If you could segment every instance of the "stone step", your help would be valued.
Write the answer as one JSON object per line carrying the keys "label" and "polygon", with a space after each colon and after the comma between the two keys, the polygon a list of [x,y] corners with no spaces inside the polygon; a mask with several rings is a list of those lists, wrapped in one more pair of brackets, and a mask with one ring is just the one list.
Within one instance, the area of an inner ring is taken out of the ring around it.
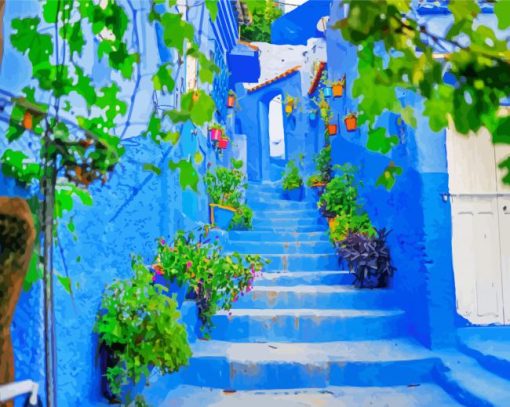
{"label": "stone step", "polygon": [[298,271],[294,272],[283,272],[263,273],[263,275],[255,280],[255,286],[286,286],[309,285],[352,285],[354,281],[354,276],[347,271],[317,271],[307,272]]}
{"label": "stone step", "polygon": [[180,371],[184,384],[239,390],[283,389],[321,387],[332,385],[363,386],[386,386],[418,384],[431,381],[433,369],[441,362],[433,354],[411,340],[399,338],[392,340],[314,343],[283,343],[279,342],[257,343],[233,343],[218,341],[198,341],[192,345],[193,356],[188,367]]}
{"label": "stone step", "polygon": [[316,209],[316,203],[311,201],[294,201],[278,199],[279,200],[264,200],[256,199],[258,200],[247,199],[248,205],[253,209],[255,213],[261,210],[273,210],[277,211],[282,210],[307,210]]}
{"label": "stone step", "polygon": [[335,254],[293,254],[285,255],[267,254],[262,256],[270,261],[270,263],[264,267],[264,271],[268,272],[275,271],[282,271],[284,272],[296,270],[303,271],[326,270],[332,270],[339,269],[339,257]]}
{"label": "stone step", "polygon": [[488,327],[471,327],[459,329],[457,331],[459,339],[459,349],[469,356],[475,359],[486,369],[510,381],[510,326],[490,326]]}
{"label": "stone step", "polygon": [[252,292],[239,298],[235,304],[235,308],[272,309],[296,309],[300,308],[317,309],[368,309],[375,308],[384,309],[393,308],[396,304],[396,293],[390,289],[360,289],[350,286],[338,286],[318,285],[314,286],[304,285],[298,286],[275,286],[271,287],[255,286]]}
{"label": "stone step", "polygon": [[416,386],[374,387],[330,386],[322,388],[271,390],[237,391],[227,391],[215,388],[183,385],[171,390],[163,400],[159,400],[151,405],[190,407],[203,406],[228,407],[262,407],[356,407],[365,406],[416,407],[432,406],[437,407],[453,407],[459,405],[437,386],[428,383]]}
{"label": "stone step", "polygon": [[327,230],[326,226],[319,217],[315,217],[307,218],[269,218],[265,219],[255,218],[253,220],[253,227],[255,230],[266,229],[294,229],[300,227],[314,227],[320,230]]}
{"label": "stone step", "polygon": [[509,406],[510,400],[510,382],[484,369],[476,360],[454,350],[438,352],[443,364],[443,368],[438,368],[435,375],[438,383],[444,389],[454,398],[461,403],[467,406],[486,407],[505,407]]}
{"label": "stone step", "polygon": [[264,225],[255,226],[254,229],[256,231],[267,231],[276,234],[284,233],[288,232],[293,233],[306,233],[321,232],[326,233],[327,229],[324,225],[320,224],[310,225],[300,225],[290,226],[292,225],[284,226],[273,226],[264,224]]}
{"label": "stone step", "polygon": [[398,336],[404,326],[404,312],[400,310],[345,310],[331,309],[327,310],[309,309],[232,309],[229,313],[225,311],[220,312],[212,318],[215,327],[212,332],[212,339],[237,342],[254,341],[321,342],[340,340],[358,340],[381,339]]}
{"label": "stone step", "polygon": [[329,241],[329,235],[327,231],[305,232],[282,231],[275,233],[272,231],[257,231],[252,230],[248,231],[229,231],[229,239],[231,242],[236,241],[270,242],[305,241]]}
{"label": "stone step", "polygon": [[273,210],[269,209],[265,210],[259,210],[254,213],[254,219],[258,218],[261,219],[295,219],[308,218],[321,217],[321,215],[317,208],[311,208],[309,209],[287,210]]}
{"label": "stone step", "polygon": [[299,241],[277,242],[265,242],[243,241],[236,241],[229,243],[226,247],[230,250],[242,253],[252,253],[256,252],[260,254],[320,254],[335,254],[336,252],[331,242],[326,241],[317,241],[303,242]]}
{"label": "stone step", "polygon": [[252,182],[248,183],[247,191],[264,192],[268,192],[281,191],[282,187],[280,182],[267,182],[259,183]]}

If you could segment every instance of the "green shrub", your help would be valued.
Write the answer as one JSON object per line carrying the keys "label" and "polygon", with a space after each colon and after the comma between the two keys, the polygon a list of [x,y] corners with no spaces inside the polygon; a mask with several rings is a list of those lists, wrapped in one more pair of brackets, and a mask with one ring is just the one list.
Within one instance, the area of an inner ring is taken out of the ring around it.
{"label": "green shrub", "polygon": [[253,217],[253,212],[251,208],[246,205],[243,204],[242,203],[234,215],[229,228],[234,229],[252,229],[253,223],[252,221]]}
{"label": "green shrub", "polygon": [[330,237],[333,242],[341,242],[351,233],[356,233],[365,235],[369,237],[372,237],[376,235],[376,231],[371,222],[370,219],[366,213],[359,214],[353,213],[350,214],[346,213],[341,213],[334,218],[330,228]]}
{"label": "green shrub", "polygon": [[308,179],[307,184],[309,186],[313,186],[318,183],[328,183],[331,179],[332,174],[331,145],[326,145],[328,146],[323,147],[319,153],[315,156],[314,160],[316,167],[317,172]]}
{"label": "green shrub", "polygon": [[245,2],[249,7],[252,17],[252,23],[249,25],[241,25],[241,38],[247,41],[267,42],[271,42],[271,23],[281,16],[283,12],[276,4],[274,1],[268,0],[245,0]]}
{"label": "green shrub", "polygon": [[299,169],[295,162],[291,159],[287,164],[285,173],[282,181],[282,185],[284,190],[290,190],[298,188],[303,185],[303,180],[300,174]]}
{"label": "green shrub", "polygon": [[325,217],[332,218],[343,213],[350,214],[358,213],[357,212],[360,206],[357,201],[358,199],[358,187],[360,184],[355,182],[355,176],[356,168],[349,164],[334,167],[340,171],[327,185],[324,192],[319,199],[318,205]]}
{"label": "green shrub", "polygon": [[175,372],[188,363],[191,353],[187,338],[185,327],[179,322],[180,314],[177,309],[177,304],[173,299],[161,293],[162,287],[158,285],[152,285],[152,274],[143,263],[140,257],[134,257],[132,261],[133,277],[125,280],[119,280],[110,285],[104,293],[101,306],[102,310],[98,315],[94,330],[98,333],[100,341],[110,350],[114,349],[115,356],[118,361],[114,367],[107,368],[106,376],[113,393],[120,395],[121,387],[131,381],[138,383],[143,376],[149,377],[149,367],[153,366],[163,374]]}
{"label": "green shrub", "polygon": [[218,310],[230,310],[233,303],[241,293],[251,291],[254,279],[262,270],[263,266],[268,262],[256,255],[241,255],[237,253],[226,255],[216,240],[211,241],[207,236],[207,231],[202,230],[197,234],[179,231],[173,243],[168,245],[160,240],[158,247],[158,255],[156,261],[156,265],[167,278],[176,281],[181,285],[188,284],[190,292],[195,293],[203,330],[206,334],[212,327],[212,317]]}

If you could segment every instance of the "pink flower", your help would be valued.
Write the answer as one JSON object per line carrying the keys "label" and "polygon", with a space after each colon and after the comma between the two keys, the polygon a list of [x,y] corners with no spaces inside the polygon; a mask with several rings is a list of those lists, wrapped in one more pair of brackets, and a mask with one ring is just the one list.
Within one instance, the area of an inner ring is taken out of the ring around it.
{"label": "pink flower", "polygon": [[192,266],[193,265],[191,261],[188,261],[186,264],[186,268],[189,270]]}
{"label": "pink flower", "polygon": [[155,264],[153,265],[152,266],[152,267],[156,274],[161,275],[165,274],[164,273],[163,268],[162,269],[161,265]]}
{"label": "pink flower", "polygon": [[153,282],[156,281],[156,275],[154,275],[153,274],[152,279]]}
{"label": "pink flower", "polygon": [[255,271],[254,265],[252,263],[251,268],[251,272],[254,276],[256,272]]}
{"label": "pink flower", "polygon": [[164,239],[160,239],[160,244],[165,245],[166,243],[166,242]]}

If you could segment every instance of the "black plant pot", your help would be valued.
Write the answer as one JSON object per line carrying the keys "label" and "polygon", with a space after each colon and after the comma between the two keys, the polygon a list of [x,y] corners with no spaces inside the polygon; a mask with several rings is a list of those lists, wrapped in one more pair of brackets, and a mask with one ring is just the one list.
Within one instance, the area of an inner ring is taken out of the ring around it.
{"label": "black plant pot", "polygon": [[108,400],[110,404],[121,404],[121,400],[120,395],[113,393],[113,392],[107,379],[106,374],[108,369],[116,366],[119,361],[116,351],[121,351],[124,349],[124,345],[117,344],[115,345],[109,346],[103,343],[100,346],[99,353],[101,376],[101,391],[103,396]]}

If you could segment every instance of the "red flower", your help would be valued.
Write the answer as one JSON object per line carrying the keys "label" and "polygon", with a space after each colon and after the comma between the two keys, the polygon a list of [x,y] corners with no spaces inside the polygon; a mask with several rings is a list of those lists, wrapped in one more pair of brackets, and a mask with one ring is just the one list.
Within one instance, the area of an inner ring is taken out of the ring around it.
{"label": "red flower", "polygon": [[164,271],[161,265],[157,264],[153,264],[155,265],[152,265],[152,267],[156,274],[161,275],[165,274],[164,273]]}

